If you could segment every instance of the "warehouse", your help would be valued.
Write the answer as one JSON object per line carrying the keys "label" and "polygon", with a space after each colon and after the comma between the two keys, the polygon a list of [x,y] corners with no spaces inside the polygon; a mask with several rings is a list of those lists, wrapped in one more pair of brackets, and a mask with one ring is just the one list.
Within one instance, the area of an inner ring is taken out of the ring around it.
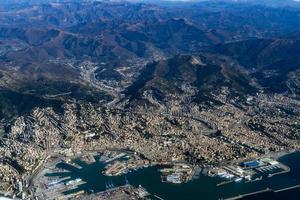
{"label": "warehouse", "polygon": [[255,161],[251,161],[245,162],[242,163],[242,166],[248,168],[258,167],[260,164],[256,159]]}

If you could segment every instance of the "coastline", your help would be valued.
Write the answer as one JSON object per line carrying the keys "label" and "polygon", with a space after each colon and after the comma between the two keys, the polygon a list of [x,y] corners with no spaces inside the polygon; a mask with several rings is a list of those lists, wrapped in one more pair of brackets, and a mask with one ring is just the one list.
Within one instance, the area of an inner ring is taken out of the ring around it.
{"label": "coastline", "polygon": [[[265,200],[278,200],[282,198],[282,197],[278,195],[285,192],[291,193],[289,192],[294,191],[297,193],[299,192],[300,194],[300,181],[299,184],[286,187],[280,189],[276,189],[268,188],[257,191],[239,195],[223,199],[226,200],[254,200],[262,197]],[[280,161],[286,157],[294,154],[300,153],[299,149],[295,150],[293,150],[278,152],[272,154],[272,158],[277,160]]]}
{"label": "coastline", "polygon": [[[43,168],[47,166],[49,167],[50,163],[54,164],[53,163],[53,162],[57,164],[59,162],[65,160],[65,161],[75,159],[85,154],[93,154],[101,152],[98,150],[99,151],[94,150],[96,151],[82,151],[82,153],[77,155],[69,156],[60,156],[54,155],[50,157],[46,157],[48,161],[52,159],[53,159],[52,162],[48,163],[49,162],[43,163]],[[279,160],[285,157],[286,156],[299,152],[300,152],[299,150],[284,150],[286,151],[275,152],[271,154],[266,154],[263,156],[262,157],[270,157],[274,159]],[[165,163],[156,163],[150,162],[149,166],[154,167],[160,166],[164,166],[167,164]],[[252,194],[256,193],[255,190],[254,192],[251,192],[243,194],[242,193],[242,197],[248,196]],[[214,179],[210,177],[209,177],[208,177],[210,181]],[[115,150],[113,151],[123,151],[121,150],[113,149]],[[36,173],[37,177],[38,177],[39,172]],[[256,159],[261,158],[259,157],[254,158]],[[169,166],[172,163],[168,163]],[[29,186],[32,186],[28,188],[30,188],[33,186],[31,185]],[[272,191],[273,191],[273,189],[269,189]],[[241,197],[240,195],[236,197]],[[260,191],[261,191],[261,189],[257,190]],[[40,170],[42,169],[40,168],[39,168]],[[267,192],[269,191],[264,191]],[[233,198],[235,197],[230,197]]]}

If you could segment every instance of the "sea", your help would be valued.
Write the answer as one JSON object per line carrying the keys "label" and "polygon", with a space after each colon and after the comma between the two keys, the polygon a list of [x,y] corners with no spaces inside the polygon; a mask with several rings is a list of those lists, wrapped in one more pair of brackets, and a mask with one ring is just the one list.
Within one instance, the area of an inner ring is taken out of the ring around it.
{"label": "sea", "polygon": [[[162,183],[160,178],[159,167],[152,167],[144,168],[129,172],[125,175],[114,177],[104,176],[102,173],[105,165],[96,158],[96,162],[88,164],[78,159],[74,161],[80,168],[75,167],[69,164],[63,163],[57,164],[57,167],[65,170],[62,172],[47,174],[47,176],[55,176],[63,178],[70,176],[70,180],[74,180],[78,178],[82,179],[85,183],[73,190],[68,191],[66,194],[73,193],[82,190],[84,190],[89,193],[94,193],[102,191],[108,188],[120,186],[128,183],[134,186],[138,186],[140,185],[153,195],[156,195],[165,200],[217,200],[230,198],[263,190],[267,188],[274,190],[278,190],[298,185],[300,185],[300,152],[296,152],[279,158],[279,161],[290,167],[290,172],[253,182],[233,182],[225,185],[217,186],[218,183],[222,182],[222,179],[218,177],[212,177],[202,174],[197,179],[189,181],[190,182],[180,184]],[[279,199],[300,200],[300,188],[278,192],[266,192],[240,198],[247,200],[275,200]]]}

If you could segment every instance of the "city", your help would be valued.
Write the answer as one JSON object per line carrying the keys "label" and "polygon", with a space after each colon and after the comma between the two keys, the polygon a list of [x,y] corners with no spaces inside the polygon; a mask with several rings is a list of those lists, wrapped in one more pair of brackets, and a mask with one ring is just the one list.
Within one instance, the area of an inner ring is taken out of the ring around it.
{"label": "city", "polygon": [[153,1],[57,0],[0,0],[0,199],[49,200],[54,199],[95,200],[99,199],[116,200],[138,199],[183,200],[283,199],[299,195],[300,104],[300,3],[292,0],[245,0]]}

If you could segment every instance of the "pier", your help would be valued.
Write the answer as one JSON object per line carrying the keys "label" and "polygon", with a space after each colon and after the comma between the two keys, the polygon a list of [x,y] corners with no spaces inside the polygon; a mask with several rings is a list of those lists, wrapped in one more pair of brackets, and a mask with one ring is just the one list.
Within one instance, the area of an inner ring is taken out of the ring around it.
{"label": "pier", "polygon": [[233,180],[227,180],[229,181],[224,181],[217,184],[216,186],[221,186],[226,184],[233,183],[235,181]]}
{"label": "pier", "polygon": [[290,167],[287,166],[281,163],[280,162],[277,166],[282,169],[283,169],[283,171],[271,174],[268,175],[268,177],[272,177],[273,176],[282,174],[290,172]]}
{"label": "pier", "polygon": [[112,158],[105,161],[104,163],[106,164],[111,162],[117,159],[124,157],[126,154],[125,153],[121,153],[116,156]]}

